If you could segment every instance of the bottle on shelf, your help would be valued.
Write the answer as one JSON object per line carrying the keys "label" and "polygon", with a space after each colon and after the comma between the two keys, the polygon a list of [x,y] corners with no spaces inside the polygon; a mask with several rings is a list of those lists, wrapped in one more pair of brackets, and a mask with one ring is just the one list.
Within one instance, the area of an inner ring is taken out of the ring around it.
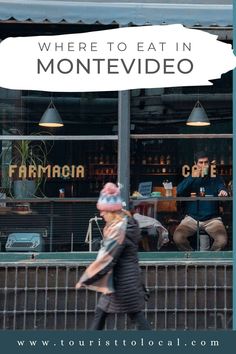
{"label": "bottle on shelf", "polygon": [[65,189],[64,188],[60,188],[59,191],[59,198],[64,198],[65,196]]}
{"label": "bottle on shelf", "polygon": [[204,187],[200,187],[200,194],[199,192],[200,197],[205,197],[205,188]]}
{"label": "bottle on shelf", "polygon": [[156,153],[153,160],[154,164],[158,164],[159,162],[158,156]]}
{"label": "bottle on shelf", "polygon": [[162,167],[162,171],[161,169],[162,173],[166,173],[167,169],[166,171],[166,167]]}
{"label": "bottle on shelf", "polygon": [[171,165],[171,156],[168,154],[166,158],[166,163],[167,165]]}
{"label": "bottle on shelf", "polygon": [[147,160],[150,165],[152,162],[152,156],[153,155],[149,154]]}
{"label": "bottle on shelf", "polygon": [[144,153],[142,159],[142,164],[145,165],[146,165],[146,157]]}
{"label": "bottle on shelf", "polygon": [[220,165],[225,165],[225,160],[223,154],[220,158]]}
{"label": "bottle on shelf", "polygon": [[158,156],[156,153],[153,159],[153,163],[157,165],[159,163]]}
{"label": "bottle on shelf", "polygon": [[161,155],[160,158],[160,164],[162,164],[160,165],[165,164],[165,159],[164,155]]}

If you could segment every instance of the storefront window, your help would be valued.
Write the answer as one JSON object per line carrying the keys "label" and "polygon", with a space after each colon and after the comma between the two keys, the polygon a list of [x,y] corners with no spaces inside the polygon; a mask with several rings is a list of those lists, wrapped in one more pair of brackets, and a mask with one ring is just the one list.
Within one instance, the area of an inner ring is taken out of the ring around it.
{"label": "storefront window", "polygon": [[[10,90],[0,88],[0,128],[2,137],[0,146],[1,160],[0,193],[1,251],[49,251],[93,251],[97,250],[101,237],[102,220],[97,219],[96,200],[103,185],[107,182],[118,182],[118,92],[69,93]],[[174,241],[174,233],[184,216],[186,205],[191,204],[195,196],[197,209],[205,203],[216,201],[219,205],[219,215],[222,219],[229,237],[223,250],[232,250],[232,73],[227,73],[219,80],[215,80],[213,86],[201,87],[185,87],[132,90],[130,96],[131,123],[130,128],[131,139],[130,160],[130,188],[132,213],[150,217],[159,222],[162,228],[153,235],[144,227],[142,231],[142,240],[139,246],[140,251],[169,251],[178,250]],[[200,190],[189,191],[197,195],[177,196],[177,187],[193,170],[194,156],[197,151],[204,151],[209,159],[209,165],[214,167],[212,172],[224,181],[227,196],[217,200],[218,196],[206,193],[203,201]],[[75,33],[113,28],[118,26],[86,25],[61,25],[25,24],[14,23],[0,26],[2,39],[20,34],[24,36],[34,35]],[[39,126],[39,121],[52,100],[65,125],[59,128],[43,128]],[[204,127],[194,127],[185,125],[194,106],[197,101],[201,101],[211,124]],[[199,224],[193,250],[201,251],[201,229]],[[150,191],[142,196],[142,184]],[[171,191],[167,191],[166,184],[171,184]]]}
{"label": "storefront window", "polygon": [[[217,215],[210,215],[222,218],[225,227],[223,239],[223,246],[217,250],[232,250],[232,72],[225,74],[218,80],[214,80],[213,85],[204,87],[179,87],[133,90],[131,94],[131,157],[130,161],[131,173],[131,196],[133,212],[139,215],[153,218],[153,223],[157,222],[167,231],[170,242],[165,243],[163,229],[155,230],[150,230],[151,220],[146,219],[141,220],[143,227],[144,241],[142,247],[143,251],[190,251],[192,248],[197,251],[210,249],[214,250],[212,237],[204,236],[211,243],[206,247],[202,246],[202,233],[204,226],[201,222],[200,211],[208,208],[206,203],[218,203]],[[204,152],[209,159],[210,168],[214,169],[214,175],[222,180],[227,196],[220,199],[217,192],[213,193],[204,191],[205,199],[201,196],[200,187],[191,191],[187,194],[177,194],[177,186],[192,172],[192,168],[195,164],[194,155],[200,151]],[[178,236],[175,232],[179,225],[189,211],[194,200],[196,201],[195,205],[198,210],[195,216],[197,221],[197,231],[193,241],[196,243],[190,247],[177,247]],[[191,112],[199,100],[204,108],[210,124],[206,126],[190,126],[186,124]],[[163,236],[163,242],[157,243],[157,239]],[[169,185],[173,186],[171,190],[164,189]],[[192,192],[196,199],[192,199],[191,192]]]}
{"label": "storefront window", "polygon": [[[63,198],[97,197],[103,185],[107,182],[117,182],[117,139],[113,139],[105,141],[101,140],[91,140],[79,141],[74,140],[54,141],[50,135],[45,135],[44,138],[50,140],[43,140],[44,136],[32,135],[32,140],[2,140],[2,146],[1,159],[2,163],[1,174],[2,178],[1,183],[1,187],[9,198],[27,198],[31,197],[56,198],[60,197],[60,189],[64,191]],[[25,180],[34,181],[35,185],[35,190],[30,192],[26,190],[24,195],[24,190],[16,190],[18,182]],[[41,140],[34,140],[34,138],[40,138]]]}
{"label": "storefront window", "polygon": [[[226,138],[214,138],[209,135],[205,135],[205,138],[199,138],[198,135],[193,134],[172,139],[170,134],[168,139],[164,137],[145,139],[133,139],[131,143],[131,192],[136,191],[140,182],[152,181],[153,188],[163,185],[164,180],[172,181],[173,186],[177,186],[184,177],[182,168],[186,165],[186,171],[190,170],[194,164],[194,156],[199,151],[204,151],[209,157],[210,162],[216,166],[216,173],[223,178],[228,187],[232,181],[232,136],[225,135]],[[184,174],[187,176],[187,172]]]}
{"label": "storefront window", "polygon": [[[199,139],[198,135],[183,136],[179,139],[173,138],[169,134],[168,138],[136,139],[132,141],[131,158],[131,187],[132,193],[131,202],[134,215],[136,214],[143,226],[144,240],[143,251],[165,251],[192,250],[177,247],[177,228],[187,214],[194,218],[188,221],[188,236],[194,236],[191,242],[195,243],[191,248],[199,251],[210,250],[212,245],[212,239],[207,233],[208,221],[217,218],[221,218],[225,227],[224,234],[219,236],[224,238],[223,246],[216,250],[232,250],[232,138],[225,134],[225,138],[215,138],[209,135]],[[198,161],[205,163],[207,159],[207,169],[198,170]],[[219,231],[216,226],[212,234],[210,226],[209,233],[214,236]],[[142,219],[142,216],[150,217],[154,220],[148,219]],[[201,153],[201,160],[197,156],[197,152]],[[165,237],[169,235],[169,241],[165,242]],[[201,241],[206,237],[207,241]],[[208,242],[206,247],[203,243]],[[185,231],[181,229],[182,234]]]}
{"label": "storefront window", "polygon": [[[117,139],[111,140],[87,140],[83,141],[69,140],[61,141],[55,140],[33,140],[38,136],[32,135],[32,140],[2,140],[2,172],[0,213],[1,225],[1,250],[9,252],[26,251],[36,252],[73,251],[97,251],[101,237],[102,220],[96,219],[99,215],[96,206],[97,198],[102,187],[108,181],[117,182]],[[53,139],[46,134],[45,138]]]}

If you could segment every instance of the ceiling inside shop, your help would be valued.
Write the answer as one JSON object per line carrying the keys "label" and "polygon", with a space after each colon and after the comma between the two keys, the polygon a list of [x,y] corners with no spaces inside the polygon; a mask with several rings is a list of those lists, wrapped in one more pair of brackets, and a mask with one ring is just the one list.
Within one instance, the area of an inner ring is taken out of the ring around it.
{"label": "ceiling inside shop", "polygon": [[[28,133],[38,130],[38,122],[52,99],[63,120],[65,125],[63,129],[56,131],[60,134],[114,134],[118,121],[118,97],[117,92],[79,93],[51,93],[45,92],[23,91],[21,97],[21,91],[11,91],[16,93],[7,96],[8,90],[0,89],[0,107],[1,117],[0,121],[6,131],[15,126],[26,129]],[[143,89],[131,91],[131,123],[135,125],[134,133],[138,133],[153,132],[153,130],[161,130],[168,125],[168,131],[178,129],[184,126],[187,119],[197,100],[201,102],[204,107],[211,122],[217,124],[226,122],[231,129],[232,121],[232,74],[228,73],[221,78],[221,80],[217,80],[213,86],[205,87],[168,88],[164,89]]]}

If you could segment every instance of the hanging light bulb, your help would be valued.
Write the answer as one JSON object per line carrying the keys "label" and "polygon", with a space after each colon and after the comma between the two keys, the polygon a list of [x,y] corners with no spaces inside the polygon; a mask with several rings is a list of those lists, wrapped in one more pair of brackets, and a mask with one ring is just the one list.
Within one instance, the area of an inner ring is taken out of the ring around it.
{"label": "hanging light bulb", "polygon": [[51,101],[49,105],[43,115],[39,123],[40,126],[49,127],[60,127],[64,126],[64,124],[61,118],[59,113],[56,108],[52,100]]}
{"label": "hanging light bulb", "polygon": [[186,123],[186,125],[193,126],[206,126],[210,125],[210,122],[207,115],[205,110],[199,101],[198,99]]}

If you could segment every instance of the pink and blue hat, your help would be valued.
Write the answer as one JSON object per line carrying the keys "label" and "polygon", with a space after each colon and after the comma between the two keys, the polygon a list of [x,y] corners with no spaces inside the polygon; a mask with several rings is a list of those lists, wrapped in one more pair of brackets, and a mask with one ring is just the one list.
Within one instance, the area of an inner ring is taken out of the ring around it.
{"label": "pink and blue hat", "polygon": [[97,204],[97,209],[101,211],[111,211],[109,212],[117,211],[121,210],[123,206],[119,187],[118,187],[113,183],[109,182],[105,184],[105,185],[101,191],[100,194]]}

